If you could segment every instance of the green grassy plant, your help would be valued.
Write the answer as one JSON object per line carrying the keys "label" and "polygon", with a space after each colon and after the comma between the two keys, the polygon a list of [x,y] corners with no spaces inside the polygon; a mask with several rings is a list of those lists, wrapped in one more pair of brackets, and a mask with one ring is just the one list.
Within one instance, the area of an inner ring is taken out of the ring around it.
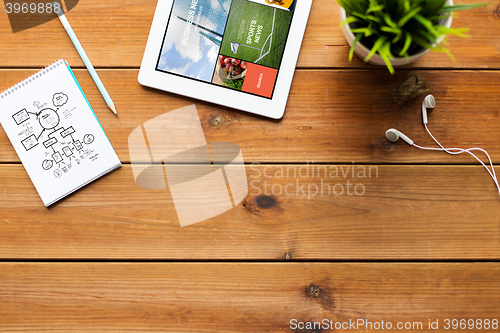
{"label": "green grassy plant", "polygon": [[369,61],[375,53],[380,55],[390,72],[395,73],[390,60],[396,57],[408,57],[423,48],[445,52],[453,59],[452,55],[447,48],[437,42],[438,40],[448,34],[453,34],[461,37],[465,37],[466,28],[448,28],[441,24],[453,11],[464,10],[483,6],[487,4],[446,5],[446,0],[336,0],[344,8],[348,16],[346,20],[341,23],[350,25],[355,37],[350,49],[349,60],[351,61],[358,41],[371,50],[364,60]]}

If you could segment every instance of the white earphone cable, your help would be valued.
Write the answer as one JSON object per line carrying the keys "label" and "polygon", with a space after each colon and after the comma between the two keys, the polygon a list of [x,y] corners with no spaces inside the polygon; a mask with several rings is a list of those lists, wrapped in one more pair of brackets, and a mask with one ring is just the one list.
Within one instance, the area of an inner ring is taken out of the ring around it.
{"label": "white earphone cable", "polygon": [[[396,142],[400,138],[411,146],[424,150],[440,151],[444,151],[449,154],[454,155],[466,153],[475,158],[486,170],[494,182],[500,196],[500,187],[491,158],[487,151],[481,148],[471,148],[467,149],[457,148],[446,148],[433,136],[428,127],[427,108],[434,108],[435,104],[435,98],[431,95],[427,95],[422,104],[422,120],[426,130],[433,140],[440,148],[423,147],[416,144],[408,137],[399,131],[393,128],[386,131],[386,138],[392,142]],[[490,168],[479,158],[472,151],[479,151],[484,153],[487,157]]]}
{"label": "white earphone cable", "polygon": [[[468,153],[481,163],[486,169],[489,173],[498,189],[500,195],[500,188],[497,177],[495,171],[494,166],[489,154],[488,154],[486,150],[480,148],[475,148],[463,149],[465,150],[463,151]],[[487,156],[491,170],[491,173],[488,167],[474,154],[470,152],[472,151],[477,151],[475,150],[483,152],[483,153]],[[441,148],[448,153],[453,155],[463,153],[461,152],[455,152],[447,151],[437,140],[432,134],[428,128],[429,127],[425,124],[424,126],[429,134],[433,139]]]}
{"label": "white earphone cable", "polygon": [[[472,154],[468,151],[472,151],[477,150],[482,152],[487,156],[491,169],[490,175],[495,178],[494,180],[496,180],[496,175],[493,165],[492,161],[488,153],[484,149],[475,147],[477,148],[472,148],[466,149],[456,148],[459,150],[463,150],[468,152],[473,156],[480,162],[482,161],[474,154]],[[428,128],[427,124],[424,124],[425,127],[428,133],[435,142],[446,152],[453,155],[462,153],[460,152],[454,152],[448,150],[454,150],[449,148],[448,149],[443,146],[432,134]],[[484,167],[484,163],[482,163],[483,165]]]}
{"label": "white earphone cable", "polygon": [[[493,180],[495,184],[500,196],[500,187],[494,168],[492,161],[488,153],[484,149],[480,148],[471,148],[467,149],[457,148],[446,148],[442,145],[437,140],[432,134],[428,128],[426,124],[424,124],[427,131],[434,141],[438,144],[440,148],[423,147],[416,144],[412,144],[416,147],[420,149],[427,150],[440,151],[444,151],[450,154],[455,155],[465,153],[467,153],[476,159],[487,171]],[[491,171],[488,167],[484,162],[475,155],[472,151],[479,151],[483,152],[487,156],[491,169]]]}

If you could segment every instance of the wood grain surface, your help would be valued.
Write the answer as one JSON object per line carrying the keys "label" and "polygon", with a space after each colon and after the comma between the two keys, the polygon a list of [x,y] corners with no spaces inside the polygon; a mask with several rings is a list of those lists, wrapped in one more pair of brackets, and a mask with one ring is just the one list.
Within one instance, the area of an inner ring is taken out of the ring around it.
{"label": "wood grain surface", "polygon": [[[132,0],[116,1],[85,0],[80,2],[67,16],[75,32],[95,67],[139,67],[141,62],[157,2],[156,0],[136,1]],[[410,67],[429,68],[500,68],[500,46],[497,33],[500,29],[500,3],[495,0],[487,7],[464,13],[458,13],[454,15],[453,27],[468,27],[471,38],[461,38],[449,37],[449,48],[457,59],[454,63],[446,54],[432,52]],[[56,19],[41,26],[13,34],[5,10],[0,10],[0,39],[2,43],[0,50],[0,67],[42,67],[60,58],[66,59],[74,66],[84,66],[60,22]],[[357,58],[348,63],[348,45],[340,28],[339,7],[334,0],[314,0],[298,63],[298,67],[331,68],[374,68]],[[484,0],[467,0],[454,3],[482,3]]]}
{"label": "wood grain surface", "polygon": [[[499,263],[469,264],[414,264],[284,263],[278,264],[164,263],[2,263],[0,267],[0,296],[0,331],[46,332],[64,331],[79,332],[281,332],[313,332],[354,331],[365,332],[398,331],[394,330],[370,329],[360,325],[359,329],[310,330],[293,329],[294,320],[304,323],[321,322],[325,319],[334,323],[362,320],[385,325],[389,322],[396,327],[399,322],[415,327],[402,332],[446,332],[446,319],[485,320],[499,319],[500,293],[498,282],[500,267]],[[428,329],[429,321],[438,324],[439,329]],[[491,329],[475,329],[470,331],[497,332]]]}
{"label": "wood grain surface", "polygon": [[247,167],[249,196],[235,208],[211,219],[186,227],[180,227],[171,194],[168,190],[144,190],[135,185],[130,164],[126,165],[49,208],[44,208],[22,165],[1,165],[0,181],[0,258],[7,259],[138,259],[227,260],[284,260],[287,255],[299,260],[416,260],[467,259],[498,260],[500,256],[500,201],[492,181],[480,166],[375,166],[331,165],[320,167],[312,165],[252,165]]}
{"label": "wood grain surface", "polygon": [[[149,119],[187,105],[196,104],[207,142],[232,142],[239,145],[247,162],[314,163],[402,163],[475,164],[475,160],[469,156],[452,156],[439,152],[421,151],[406,144],[402,141],[392,144],[385,139],[385,130],[395,127],[405,133],[419,144],[425,146],[437,147],[423,127],[421,113],[421,104],[425,96],[430,93],[434,94],[437,103],[435,109],[429,112],[429,126],[434,135],[447,147],[482,147],[490,153],[494,161],[500,160],[500,132],[498,126],[500,115],[498,85],[500,81],[500,71],[398,71],[394,76],[384,71],[330,70],[300,70],[296,72],[284,118],[280,121],[269,120],[261,117],[143,87],[137,81],[138,70],[103,70],[99,72],[120,113],[118,119],[110,112],[90,76],[86,70],[75,70],[76,75],[119,157],[125,163],[130,161],[128,150],[128,137],[133,130]],[[16,162],[18,158],[4,131],[0,128],[0,162]],[[2,70],[0,74],[0,86],[8,87],[34,72],[29,70]]]}
{"label": "wood grain surface", "polygon": [[[470,38],[448,37],[448,46],[458,60],[452,61],[444,54],[431,52],[417,62],[397,70],[395,75],[355,58],[348,63],[348,46],[339,26],[338,6],[335,0],[314,0],[283,120],[272,120],[140,86],[137,77],[157,1],[113,1],[83,0],[66,15],[118,108],[118,119],[110,112],[58,19],[22,32],[13,33],[3,6],[0,11],[0,91],[60,58],[67,59],[124,166],[49,208],[45,208],[5,134],[0,128],[0,331],[5,332],[279,332],[316,333],[354,329],[303,329],[291,326],[291,319],[301,323],[332,321],[333,325],[360,319],[374,323],[423,323],[404,332],[447,332],[445,320],[500,320],[500,200],[488,173],[471,158],[418,150],[402,142],[390,144],[383,135],[388,128],[398,128],[422,146],[435,146],[422,125],[420,104],[429,92],[436,97],[437,107],[429,113],[431,131],[446,146],[481,147],[489,151],[494,162],[500,161],[499,103],[500,65],[500,0],[492,1],[487,7],[454,14],[453,27],[468,27]],[[135,185],[128,147],[130,132],[151,118],[191,104],[196,106],[207,142],[233,142],[242,149],[250,192],[244,201],[233,209],[201,223],[181,228],[170,190],[146,190]],[[485,2],[481,0],[454,0],[457,4]],[[363,327],[356,331],[395,331]],[[482,326],[470,331],[495,332]],[[429,320],[439,326],[429,329]]]}

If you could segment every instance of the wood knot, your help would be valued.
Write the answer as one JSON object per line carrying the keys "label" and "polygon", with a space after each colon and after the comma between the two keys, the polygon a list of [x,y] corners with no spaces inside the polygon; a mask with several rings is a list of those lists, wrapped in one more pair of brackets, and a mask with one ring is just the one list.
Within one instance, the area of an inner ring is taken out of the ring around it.
{"label": "wood knot", "polygon": [[212,117],[211,117],[209,121],[209,125],[212,127],[219,127],[223,125],[225,121],[224,117],[220,115],[216,115]]}
{"label": "wood knot", "polygon": [[318,285],[311,284],[304,289],[304,296],[316,299],[314,302],[322,306],[321,307],[325,310],[329,312],[334,312],[336,308],[335,300],[333,290],[329,285],[328,281],[324,282],[316,281],[322,284],[322,288]]}
{"label": "wood knot", "polygon": [[264,194],[256,196],[251,194],[249,194],[243,203],[243,207],[253,214],[260,216],[264,216],[268,217],[275,216],[282,214],[284,210],[280,207],[279,203],[275,197],[270,195],[264,195]]}
{"label": "wood knot", "polygon": [[383,140],[381,143],[382,148],[386,150],[388,150],[392,147],[392,143],[387,140]]}
{"label": "wood knot", "polygon": [[320,294],[321,290],[318,286],[311,285],[309,288],[309,292],[310,296],[314,298],[318,298]]}
{"label": "wood knot", "polygon": [[276,204],[276,200],[272,197],[267,195],[261,195],[256,198],[256,202],[258,206],[259,207],[263,209],[268,209],[272,207]]}
{"label": "wood knot", "polygon": [[300,126],[299,125],[298,130],[310,130],[313,128],[310,126]]}
{"label": "wood knot", "polygon": [[288,260],[286,261],[291,260],[291,255],[288,253],[286,253],[285,256],[285,260]]}
{"label": "wood knot", "polygon": [[416,75],[411,75],[402,82],[397,89],[394,94],[394,98],[397,102],[401,104],[401,107],[403,107],[409,102],[415,98],[428,90],[429,89],[424,89],[424,82],[418,79]]}
{"label": "wood knot", "polygon": [[500,5],[498,5],[495,9],[493,13],[498,17],[500,18]]}
{"label": "wood knot", "polygon": [[418,78],[414,75],[411,75],[411,76],[405,79],[399,86],[396,92],[398,94],[405,94],[413,90],[417,87],[418,87],[419,82]]}
{"label": "wood knot", "polygon": [[229,125],[231,121],[229,117],[227,120],[224,116],[220,115],[214,115],[216,116],[212,116],[209,120],[209,125],[212,127],[216,128],[224,126]]}

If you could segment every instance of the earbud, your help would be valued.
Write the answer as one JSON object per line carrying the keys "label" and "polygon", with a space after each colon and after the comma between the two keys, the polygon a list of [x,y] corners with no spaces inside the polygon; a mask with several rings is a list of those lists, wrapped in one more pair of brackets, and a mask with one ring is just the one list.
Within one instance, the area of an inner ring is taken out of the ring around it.
{"label": "earbud", "polygon": [[[493,180],[500,196],[500,185],[498,181],[492,161],[488,153],[484,149],[478,148],[471,148],[467,149],[457,148],[445,148],[431,133],[427,125],[428,121],[427,116],[427,108],[435,108],[435,98],[431,95],[427,95],[422,104],[422,111],[423,123],[426,130],[431,137],[440,148],[423,147],[416,144],[408,137],[399,131],[392,128],[386,131],[386,138],[391,142],[396,142],[400,138],[410,145],[423,150],[443,151],[449,154],[454,155],[466,153],[472,156],[485,168]],[[472,151],[481,151],[487,156],[490,168],[480,159]]]}
{"label": "earbud", "polygon": [[412,140],[408,137],[399,131],[393,128],[386,131],[386,137],[389,141],[394,142],[395,142],[400,138],[410,145],[412,145],[414,144]]}
{"label": "earbud", "polygon": [[427,95],[424,100],[422,104],[422,110],[423,124],[427,124],[428,122],[427,113],[427,109],[430,108],[432,108],[431,109],[435,107],[435,99],[433,95]]}

